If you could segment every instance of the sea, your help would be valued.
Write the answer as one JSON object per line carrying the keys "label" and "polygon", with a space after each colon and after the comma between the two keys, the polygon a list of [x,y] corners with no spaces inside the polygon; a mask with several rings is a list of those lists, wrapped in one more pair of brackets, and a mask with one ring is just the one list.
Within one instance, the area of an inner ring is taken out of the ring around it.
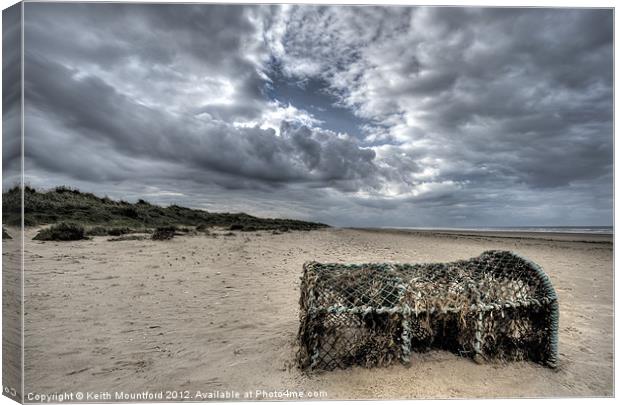
{"label": "sea", "polygon": [[613,235],[613,226],[546,226],[532,227],[520,226],[518,227],[468,227],[464,228],[434,227],[388,227],[394,229],[424,230],[447,231],[475,231],[498,232],[509,232],[556,233],[583,234],[606,234]]}

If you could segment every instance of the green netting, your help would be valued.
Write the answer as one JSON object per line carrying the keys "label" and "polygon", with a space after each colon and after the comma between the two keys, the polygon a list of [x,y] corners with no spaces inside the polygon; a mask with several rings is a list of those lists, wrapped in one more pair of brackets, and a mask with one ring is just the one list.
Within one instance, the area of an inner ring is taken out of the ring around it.
{"label": "green netting", "polygon": [[358,365],[369,367],[389,364],[396,360],[409,363],[411,351],[424,351],[433,348],[443,349],[481,361],[494,359],[507,360],[532,360],[554,368],[557,363],[557,335],[559,319],[557,297],[548,277],[538,265],[514,253],[505,251],[488,251],[476,258],[448,263],[420,264],[323,264],[315,262],[305,263],[301,286],[299,343],[298,362],[302,369],[332,369]]}

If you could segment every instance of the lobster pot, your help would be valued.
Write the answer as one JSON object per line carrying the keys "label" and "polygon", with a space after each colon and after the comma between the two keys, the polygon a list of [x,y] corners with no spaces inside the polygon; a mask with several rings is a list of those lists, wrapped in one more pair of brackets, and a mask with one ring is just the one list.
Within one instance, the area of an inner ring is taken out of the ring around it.
{"label": "lobster pot", "polygon": [[411,351],[425,351],[433,348],[447,350],[479,361],[502,360],[510,361],[531,360],[554,368],[557,364],[558,303],[556,294],[547,276],[538,265],[512,252],[500,251],[488,251],[476,258],[449,263],[419,264],[323,264],[315,262],[305,263],[301,286],[298,363],[301,368],[329,370],[357,365],[368,367],[388,365],[395,361],[409,363]]}

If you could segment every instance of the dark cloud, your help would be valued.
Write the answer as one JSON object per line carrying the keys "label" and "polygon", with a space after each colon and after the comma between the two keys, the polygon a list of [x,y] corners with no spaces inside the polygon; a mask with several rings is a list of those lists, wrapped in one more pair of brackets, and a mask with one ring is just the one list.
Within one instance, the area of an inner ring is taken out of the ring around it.
{"label": "dark cloud", "polygon": [[3,11],[3,45],[2,49],[3,57],[2,75],[3,97],[2,103],[3,115],[2,129],[3,134],[2,138],[3,154],[2,152],[3,187],[9,187],[18,181],[21,168],[21,85],[21,10],[20,5],[15,5]]}
{"label": "dark cloud", "polygon": [[91,191],[222,210],[237,208],[259,214],[304,217],[340,225],[433,226],[564,224],[610,224],[612,215],[612,112],[613,14],[611,10],[417,7],[353,7],[27,3],[25,33],[26,159],[28,182],[45,187],[67,182]]}
{"label": "dark cloud", "polygon": [[[353,23],[359,16],[355,9],[340,9],[328,16],[318,9],[300,7],[293,10],[290,19],[297,22],[310,21],[315,22],[304,30],[301,44],[282,38],[287,45],[297,47],[299,52],[310,44],[320,44],[322,39],[335,33],[337,44],[343,43],[349,54],[359,54],[343,69],[328,68],[342,58],[339,46],[322,48],[326,53],[321,73],[359,115],[390,127],[391,139],[404,144],[423,144],[429,157],[442,160],[435,179],[440,181],[457,180],[468,184],[485,182],[491,174],[503,177],[505,186],[524,184],[530,188],[568,187],[577,180],[601,181],[611,171],[612,153],[612,75],[612,15],[610,10],[438,8],[409,9],[410,24],[407,30],[384,31],[370,43],[357,40],[373,28],[360,29],[353,35],[340,36],[344,27],[355,30]],[[295,51],[284,54],[292,66],[298,66]],[[334,24],[333,31],[312,30],[324,24]],[[292,76],[305,75],[303,69],[289,71]],[[341,18],[337,23],[332,21],[335,14]],[[413,125],[419,134],[411,136]]]}
{"label": "dark cloud", "polygon": [[[376,170],[372,161],[376,153],[368,149],[361,149],[356,140],[352,137],[282,122],[279,136],[273,129],[239,128],[221,121],[204,120],[191,116],[178,117],[137,103],[94,76],[76,76],[76,71],[30,54],[25,72],[26,78],[25,92],[28,102],[27,113],[33,120],[27,125],[26,154],[49,170],[75,172],[80,179],[103,180],[110,174],[94,165],[92,159],[84,159],[89,150],[78,152],[86,146],[95,148],[99,145],[125,157],[167,162],[184,162],[187,166],[241,177],[246,181],[262,181],[277,185],[284,185],[291,182],[324,182],[334,187],[350,190],[356,188],[354,182],[371,178]],[[62,152],[50,153],[50,143],[66,143],[70,138],[74,152],[83,164],[59,157]],[[61,137],[49,133],[44,127],[54,122],[61,131],[68,131]],[[229,178],[235,184],[237,179]]]}

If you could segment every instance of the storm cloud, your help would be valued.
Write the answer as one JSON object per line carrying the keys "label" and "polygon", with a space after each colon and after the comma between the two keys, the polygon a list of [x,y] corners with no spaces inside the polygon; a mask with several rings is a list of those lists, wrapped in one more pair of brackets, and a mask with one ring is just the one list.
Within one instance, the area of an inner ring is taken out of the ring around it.
{"label": "storm cloud", "polygon": [[163,5],[25,3],[25,181],[38,188],[64,184],[123,199],[144,198],[161,204],[173,203],[219,211],[245,211],[253,214],[319,220],[335,225],[370,226],[610,225],[612,221],[613,123],[613,11],[593,9],[307,6]]}

